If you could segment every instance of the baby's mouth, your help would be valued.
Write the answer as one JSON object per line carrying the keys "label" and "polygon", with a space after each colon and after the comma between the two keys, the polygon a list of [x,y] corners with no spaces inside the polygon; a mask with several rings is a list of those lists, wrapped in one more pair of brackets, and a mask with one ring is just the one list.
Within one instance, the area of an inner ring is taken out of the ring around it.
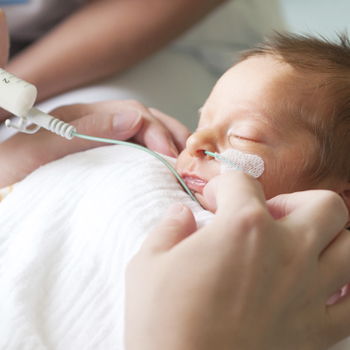
{"label": "baby's mouth", "polygon": [[197,177],[185,175],[184,177],[183,175],[183,179],[188,187],[193,191],[200,193],[202,193],[204,188],[208,182],[201,179]]}

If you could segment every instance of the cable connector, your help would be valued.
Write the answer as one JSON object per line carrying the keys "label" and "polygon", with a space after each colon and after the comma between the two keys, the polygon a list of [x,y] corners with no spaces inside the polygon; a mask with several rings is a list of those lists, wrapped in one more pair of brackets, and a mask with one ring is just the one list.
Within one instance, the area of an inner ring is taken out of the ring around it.
{"label": "cable connector", "polygon": [[[7,127],[16,129],[21,132],[32,134],[38,131],[42,127],[63,137],[70,140],[74,137],[73,132],[77,132],[75,127],[37,109],[33,107],[34,108],[30,108],[26,116],[21,118],[17,126],[13,125],[9,119],[5,123]],[[27,129],[27,123],[29,121],[37,126],[33,129]]]}

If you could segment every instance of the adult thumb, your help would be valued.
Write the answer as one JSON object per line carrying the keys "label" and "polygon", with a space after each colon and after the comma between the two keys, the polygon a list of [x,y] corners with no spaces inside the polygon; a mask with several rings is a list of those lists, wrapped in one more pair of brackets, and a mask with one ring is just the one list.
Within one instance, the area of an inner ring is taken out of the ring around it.
{"label": "adult thumb", "polygon": [[196,231],[197,228],[194,216],[191,210],[179,202],[168,209],[164,216],[162,221],[155,227],[154,227],[145,241],[142,249],[148,249],[154,252],[163,252],[169,250]]}
{"label": "adult thumb", "polygon": [[115,113],[106,115],[96,114],[87,115],[81,118],[74,120],[71,124],[75,126],[78,133],[99,137],[108,138],[119,140],[127,140],[134,136],[141,128],[143,121],[141,111],[134,109],[136,110],[122,110]]}

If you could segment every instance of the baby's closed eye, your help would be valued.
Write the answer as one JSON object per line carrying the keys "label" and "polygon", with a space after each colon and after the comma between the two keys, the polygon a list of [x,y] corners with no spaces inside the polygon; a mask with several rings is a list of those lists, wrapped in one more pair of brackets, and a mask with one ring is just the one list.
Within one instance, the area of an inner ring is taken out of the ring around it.
{"label": "baby's closed eye", "polygon": [[233,128],[229,130],[228,134],[229,140],[231,144],[237,142],[260,142],[258,143],[264,142],[266,138],[264,134],[258,129],[254,127],[248,126],[239,126]]}

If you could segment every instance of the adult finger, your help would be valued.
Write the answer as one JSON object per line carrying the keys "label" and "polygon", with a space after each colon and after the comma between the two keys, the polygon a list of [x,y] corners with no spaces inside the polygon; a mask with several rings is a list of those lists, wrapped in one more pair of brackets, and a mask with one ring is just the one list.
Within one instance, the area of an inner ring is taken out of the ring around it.
{"label": "adult finger", "polygon": [[325,291],[325,298],[326,300],[335,292],[350,282],[350,232],[347,230],[342,230],[338,235],[326,248],[321,254],[319,258],[320,276],[320,283],[325,286],[321,289]]}
{"label": "adult finger", "polygon": [[[71,122],[73,120],[88,114],[100,114],[98,115],[111,114],[132,110],[140,110],[143,120],[142,126],[134,136],[132,140],[153,150],[169,156],[176,157],[179,153],[176,147],[171,134],[167,128],[156,118],[151,113],[147,107],[137,101],[131,100],[125,100],[119,101],[106,101],[89,104],[78,104],[69,106],[65,106],[54,110],[51,114],[67,122]],[[93,129],[91,136],[95,136]]]}
{"label": "adult finger", "polygon": [[179,156],[179,152],[168,130],[157,120],[153,117],[149,116],[147,117],[143,116],[143,125],[139,132],[132,138],[138,143],[144,145],[148,148],[156,152],[158,152],[168,156],[175,157]]}
{"label": "adult finger", "polygon": [[[74,120],[71,124],[75,126],[77,130],[77,132],[86,135],[92,135],[98,137],[119,140],[127,140],[134,136],[141,128],[143,121],[141,113],[139,110],[127,110],[123,111],[119,111],[112,115],[98,115],[100,114],[87,115],[81,118]],[[96,141],[95,143],[90,145],[96,145]]]}
{"label": "adult finger", "polygon": [[85,111],[89,108],[90,111],[98,109],[99,110],[98,114],[103,113],[110,113],[132,109],[136,109],[140,111],[143,119],[142,127],[138,131],[133,137],[133,141],[145,146],[152,150],[175,158],[179,153],[177,147],[176,147],[171,134],[167,128],[156,118],[152,114],[148,108],[140,102],[133,100],[123,100],[121,101],[106,101],[84,106]]}
{"label": "adult finger", "polygon": [[260,183],[250,175],[239,171],[230,171],[230,172],[220,175],[210,180],[204,189],[203,194],[210,211],[214,212],[218,209],[222,209],[226,208],[225,212],[229,216],[245,207],[251,207],[253,204],[266,210],[267,212],[266,206],[265,197]]}
{"label": "adult finger", "polygon": [[170,133],[179,152],[183,151],[186,147],[186,142],[188,138],[191,134],[190,130],[179,121],[178,120],[167,115],[157,109],[153,108],[149,108],[150,112],[161,122]]}
{"label": "adult finger", "polygon": [[166,213],[162,221],[154,228],[152,230],[146,239],[141,249],[142,250],[157,252],[167,251],[176,245],[194,232],[196,231],[196,223],[193,214],[189,208],[180,203],[177,203],[170,208]]}
{"label": "adult finger", "polygon": [[[318,254],[323,250],[319,256],[319,276],[320,280],[319,284],[324,294],[325,301],[347,283],[349,282],[350,270],[350,256],[348,252],[350,249],[350,236],[349,231],[342,230],[342,224],[333,228],[334,224],[331,217],[332,213],[327,210],[327,205],[336,211],[336,215],[341,213],[346,214],[347,210],[338,210],[338,205],[333,205],[334,201],[339,204],[343,208],[342,202],[337,194],[328,191],[310,190],[288,194],[280,195],[267,201],[269,211],[273,217],[277,220],[290,216],[287,220],[287,225],[293,224],[295,229],[298,224],[299,230],[294,232],[301,235],[300,239],[304,241],[309,241],[306,247],[310,248]],[[326,235],[319,231],[319,228],[314,228],[319,224],[326,231]],[[316,215],[315,219],[311,216]],[[322,217],[320,220],[318,216]]]}
{"label": "adult finger", "polygon": [[327,314],[328,318],[327,327],[329,334],[332,334],[334,338],[333,341],[334,343],[338,342],[343,339],[350,335],[350,295],[346,295],[346,296],[342,298],[334,304],[327,306]]}
{"label": "adult finger", "polygon": [[[111,115],[87,115],[81,118],[72,121],[71,124],[76,127],[78,133],[113,139],[126,140],[139,131],[143,123],[139,111],[125,111],[122,113]],[[45,130],[40,130],[39,132],[31,136],[31,148],[34,154],[40,154],[41,161],[45,163],[61,158],[69,154],[109,144],[105,143],[87,140],[76,137],[69,141]],[[46,150],[45,155],[41,154],[40,150]],[[52,142],[54,138],[54,148]],[[49,148],[50,152],[46,152]]]}
{"label": "adult finger", "polygon": [[313,252],[318,255],[322,252],[327,245],[335,238],[344,227],[348,220],[348,211],[343,201],[339,195],[334,192],[325,190],[315,190],[311,191],[299,192],[284,198],[286,216],[282,217],[279,221],[291,230],[303,240],[309,243],[304,245],[309,250],[309,254]]}

